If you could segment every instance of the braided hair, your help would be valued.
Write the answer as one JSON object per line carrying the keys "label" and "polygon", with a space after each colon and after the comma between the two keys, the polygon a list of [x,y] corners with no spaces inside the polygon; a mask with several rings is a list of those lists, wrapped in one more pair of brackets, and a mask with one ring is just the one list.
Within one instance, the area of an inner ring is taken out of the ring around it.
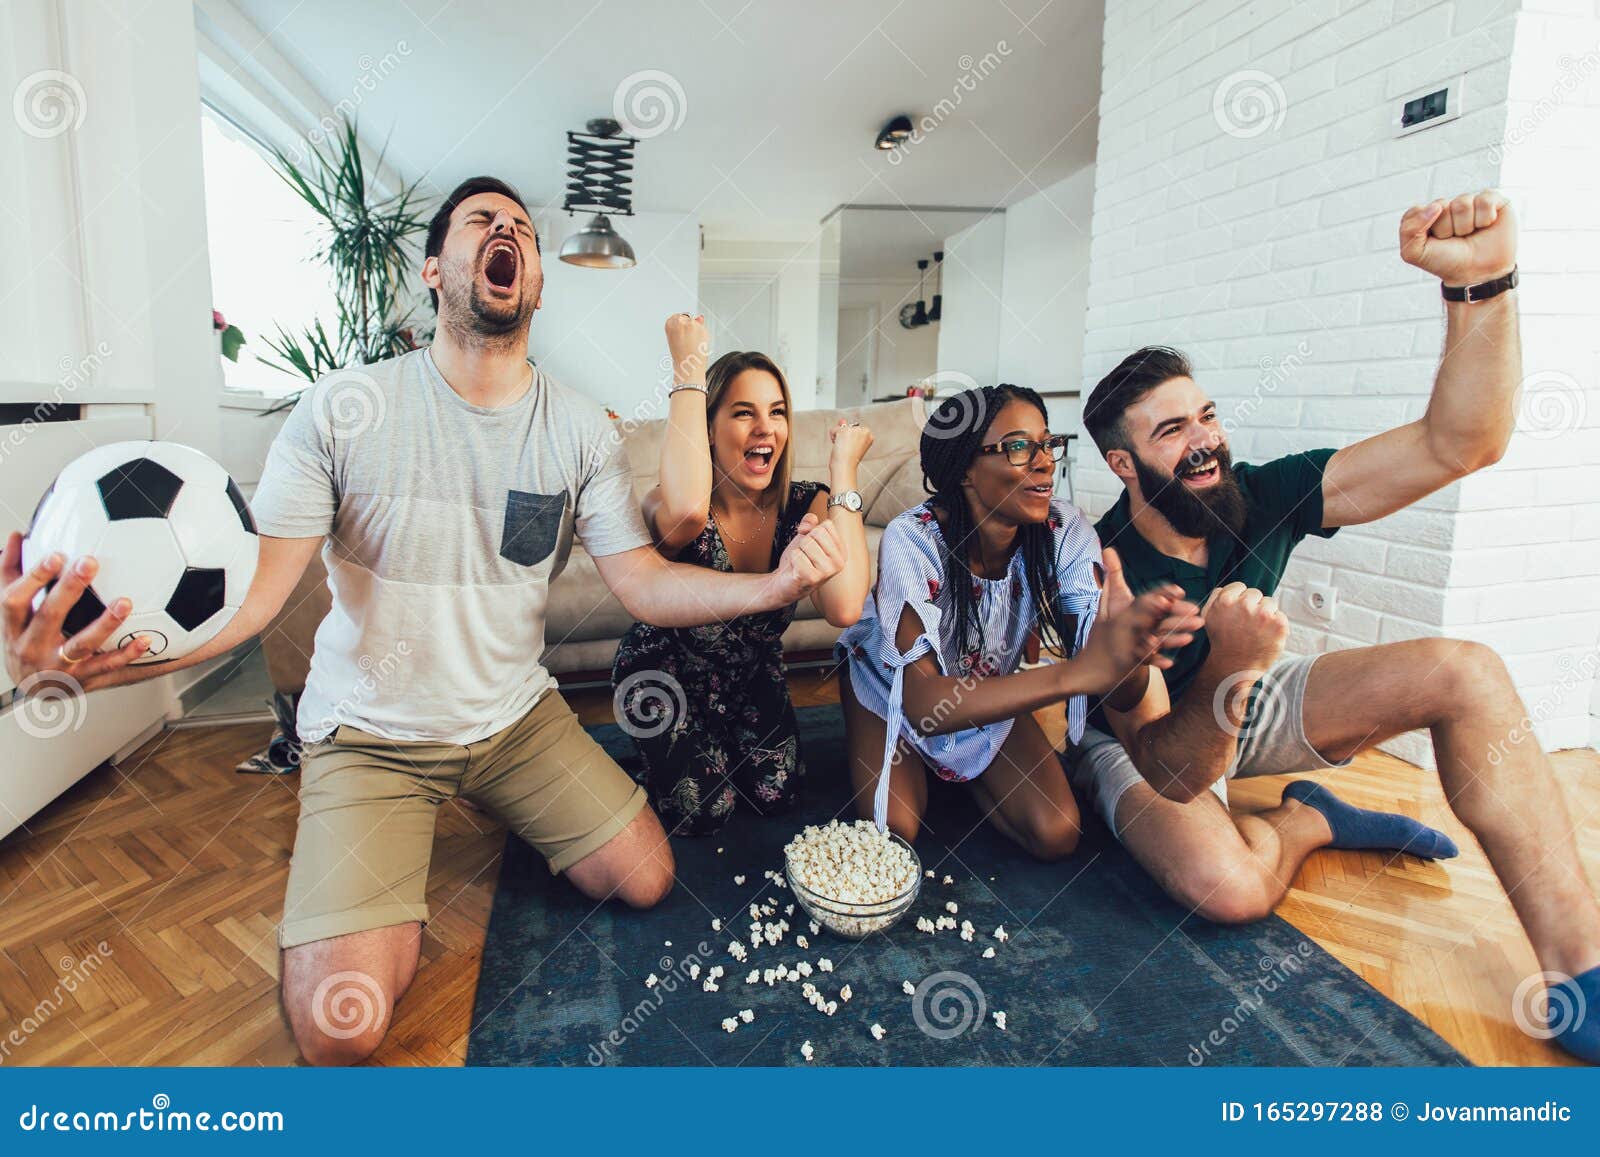
{"label": "braided hair", "polygon": [[[1026,401],[1047,416],[1046,406],[1036,391],[1025,387],[1005,384],[966,390],[944,398],[925,425],[919,446],[924,488],[943,517],[945,579],[954,609],[955,647],[964,652],[973,641],[981,652],[985,644],[982,624],[977,615],[969,557],[978,543],[978,531],[962,483],[996,414],[1010,400]],[[1025,578],[1039,614],[1037,627],[1041,645],[1066,656],[1071,643],[1060,619],[1058,578],[1055,567],[1053,528],[1045,522],[1019,526],[1017,548],[1023,552]]]}

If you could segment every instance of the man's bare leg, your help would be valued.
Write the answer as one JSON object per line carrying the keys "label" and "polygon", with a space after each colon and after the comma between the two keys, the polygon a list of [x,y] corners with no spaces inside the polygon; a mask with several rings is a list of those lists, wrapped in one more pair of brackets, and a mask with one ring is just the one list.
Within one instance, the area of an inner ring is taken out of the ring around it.
{"label": "man's bare leg", "polygon": [[1577,854],[1572,821],[1564,806],[1549,761],[1535,738],[1522,729],[1527,714],[1501,659],[1487,646],[1460,640],[1425,639],[1326,654],[1309,671],[1304,718],[1307,738],[1328,760],[1339,761],[1392,736],[1417,728],[1430,729],[1444,792],[1455,814],[1476,836],[1504,886],[1544,969],[1574,976],[1600,964],[1600,907]]}
{"label": "man's bare leg", "polygon": [[567,879],[583,894],[594,900],[618,899],[636,909],[652,908],[667,896],[675,882],[675,863],[670,844],[659,820],[652,809],[645,807],[612,839],[566,870]]}
{"label": "man's bare leg", "polygon": [[1144,782],[1131,786],[1118,801],[1115,818],[1122,844],[1170,895],[1195,913],[1218,923],[1242,923],[1265,918],[1282,898],[1301,863],[1315,849],[1326,845],[1332,837],[1326,822],[1316,810],[1289,798],[1276,808],[1253,815],[1233,816],[1211,791],[1185,804],[1166,799]]}
{"label": "man's bare leg", "polygon": [[420,953],[421,924],[411,922],[325,939],[284,949],[281,954],[281,997],[302,1056],[311,1065],[353,1065],[367,1058],[379,1047],[389,1028],[395,1006],[415,976]]}

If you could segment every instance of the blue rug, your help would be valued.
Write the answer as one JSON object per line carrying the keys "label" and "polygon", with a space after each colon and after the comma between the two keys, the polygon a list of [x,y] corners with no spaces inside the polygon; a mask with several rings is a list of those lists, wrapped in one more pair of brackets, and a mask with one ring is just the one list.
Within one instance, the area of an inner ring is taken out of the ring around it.
{"label": "blue rug", "polygon": [[[750,904],[775,900],[779,914],[794,898],[762,876],[782,867],[781,848],[801,826],[842,814],[846,798],[842,719],[836,706],[798,712],[808,779],[801,808],[790,816],[763,820],[741,811],[717,837],[674,840],[679,882],[666,902],[647,913],[591,902],[548,872],[541,858],[519,839],[508,837],[482,963],[467,1057],[469,1065],[802,1065],[801,1044],[810,1040],[817,1065],[1434,1065],[1467,1063],[1451,1046],[1280,918],[1240,927],[1215,926],[1175,905],[1098,825],[1091,826],[1074,857],[1051,865],[1036,863],[987,826],[964,790],[936,782],[917,852],[935,873],[910,913],[891,930],[858,943],[808,931],[802,910],[787,918],[793,928],[777,946],[751,950],[744,965],[729,957],[729,941],[748,932]],[[834,970],[809,977],[833,1000],[845,983],[854,991],[831,1018],[810,1008],[796,983],[745,985],[749,969],[832,958]],[[917,932],[916,916],[942,916],[949,901],[978,931],[970,944],[953,931]],[[624,766],[637,765],[631,742],[618,728],[604,725],[591,731]],[[730,1035],[721,1023],[742,1009],[755,1015]],[[725,968],[716,993],[702,991],[711,965]],[[991,935],[1002,924],[1011,936],[1002,944]]]}

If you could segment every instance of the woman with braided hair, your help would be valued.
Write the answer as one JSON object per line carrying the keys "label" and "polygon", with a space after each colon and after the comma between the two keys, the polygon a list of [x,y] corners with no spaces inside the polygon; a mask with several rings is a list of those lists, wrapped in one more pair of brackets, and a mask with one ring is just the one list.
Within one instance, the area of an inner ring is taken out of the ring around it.
{"label": "woman with braided hair", "polygon": [[[1094,528],[1076,508],[1053,496],[1053,475],[1066,439],[1049,434],[1044,401],[1030,388],[1002,385],[964,391],[943,400],[924,428],[920,449],[927,501],[892,520],[880,542],[878,579],[860,620],[837,643],[851,773],[859,810],[908,840],[914,840],[927,802],[929,771],[942,780],[967,783],[992,825],[1036,857],[1049,860],[1071,853],[1079,832],[1079,812],[1056,753],[1031,714],[1037,709],[1065,702],[1070,738],[1081,737],[1090,696],[1136,701],[1148,682],[1141,667],[1171,665],[1160,650],[1183,646],[1201,624],[1196,607],[1170,585],[1132,597],[1113,551],[1102,554]],[[1058,658],[1046,666],[1018,670],[1026,654],[1041,644]]]}

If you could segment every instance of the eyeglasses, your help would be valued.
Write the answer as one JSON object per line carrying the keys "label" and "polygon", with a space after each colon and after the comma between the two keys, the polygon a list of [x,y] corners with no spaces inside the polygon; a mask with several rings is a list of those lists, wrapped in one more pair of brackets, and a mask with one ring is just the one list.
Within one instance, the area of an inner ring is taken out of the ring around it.
{"label": "eyeglasses", "polygon": [[1063,458],[1069,439],[1069,435],[1052,435],[1041,441],[1023,438],[1007,439],[980,447],[980,453],[1004,453],[1009,463],[1014,466],[1027,466],[1032,462],[1037,452],[1044,451],[1050,455],[1052,461],[1059,462]]}

